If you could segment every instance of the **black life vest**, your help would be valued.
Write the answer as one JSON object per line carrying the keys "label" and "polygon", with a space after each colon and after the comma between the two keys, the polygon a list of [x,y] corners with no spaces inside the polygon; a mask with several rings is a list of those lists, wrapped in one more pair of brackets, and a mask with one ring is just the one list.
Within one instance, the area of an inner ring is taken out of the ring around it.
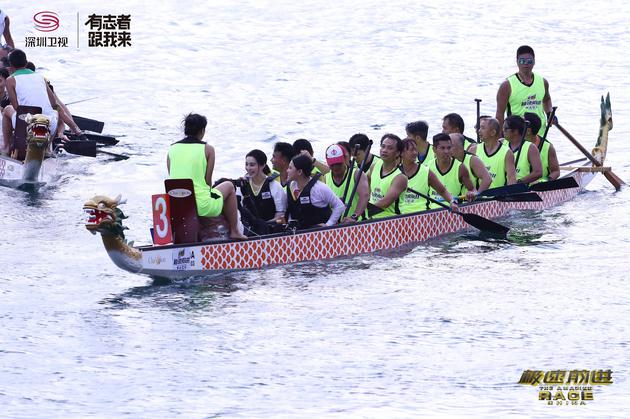
{"label": "black life vest", "polygon": [[303,229],[311,228],[319,224],[327,223],[332,213],[331,208],[327,205],[324,207],[316,207],[311,202],[311,197],[310,193],[312,188],[318,181],[321,174],[317,174],[311,179],[300,193],[295,200],[290,190],[290,183],[286,185],[287,197],[287,214],[294,220],[298,220],[298,228]]}

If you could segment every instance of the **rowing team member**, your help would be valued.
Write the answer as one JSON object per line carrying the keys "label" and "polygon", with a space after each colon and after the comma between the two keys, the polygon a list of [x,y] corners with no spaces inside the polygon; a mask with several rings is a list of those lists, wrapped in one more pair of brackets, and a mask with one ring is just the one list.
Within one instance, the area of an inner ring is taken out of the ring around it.
{"label": "rowing team member", "polygon": [[[326,161],[330,171],[325,177],[325,183],[343,203],[350,202],[346,204],[348,216],[343,218],[341,222],[355,222],[365,217],[365,212],[370,194],[370,189],[367,176],[361,169],[360,166],[353,168],[354,164],[348,165],[348,154],[347,149],[338,144],[333,144],[326,149]],[[357,192],[352,195],[353,191]]]}
{"label": "rowing team member", "polygon": [[6,45],[1,44],[0,53],[0,57],[5,57],[11,50],[15,48],[14,42],[11,35],[10,28],[10,21],[8,15],[2,10],[0,10],[0,37],[4,37]]}

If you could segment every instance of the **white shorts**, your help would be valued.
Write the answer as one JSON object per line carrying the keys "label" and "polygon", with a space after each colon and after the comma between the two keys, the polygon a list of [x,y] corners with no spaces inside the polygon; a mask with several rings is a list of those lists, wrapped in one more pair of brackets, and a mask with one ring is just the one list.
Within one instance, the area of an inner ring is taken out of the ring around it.
{"label": "white shorts", "polygon": [[[57,111],[53,110],[53,114],[51,115],[46,115],[50,120],[49,132],[51,133],[51,137],[54,137],[57,129],[58,115]],[[13,128],[15,128],[16,124],[16,120],[17,112],[14,112],[11,118]]]}

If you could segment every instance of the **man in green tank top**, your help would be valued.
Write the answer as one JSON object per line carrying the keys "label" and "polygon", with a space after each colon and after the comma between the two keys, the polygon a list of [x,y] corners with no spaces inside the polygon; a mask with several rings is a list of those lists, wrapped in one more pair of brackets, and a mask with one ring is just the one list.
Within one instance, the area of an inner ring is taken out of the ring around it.
{"label": "man in green tank top", "polygon": [[404,193],[408,185],[408,179],[399,167],[400,156],[403,150],[402,140],[394,134],[386,134],[381,138],[380,155],[381,159],[377,160],[368,173],[368,178],[370,185],[370,197],[369,202],[383,211],[376,214],[371,218],[382,218],[403,213],[404,199]]}
{"label": "man in green tank top", "polygon": [[521,117],[516,115],[512,115],[505,119],[503,127],[504,134],[510,148],[515,157],[515,166],[517,182],[530,184],[537,181],[542,176],[542,165],[539,151],[531,142],[522,140],[525,127],[525,120]]}
{"label": "man in green tank top", "polygon": [[463,135],[464,134],[456,133],[449,134],[452,142],[451,155],[460,162],[468,169],[471,180],[476,187],[478,193],[482,192],[489,188],[490,184],[492,183],[492,179],[488,171],[481,160],[471,152],[465,150],[465,145],[466,141]]}
{"label": "man in green tank top", "polygon": [[532,142],[537,148],[540,154],[542,166],[542,175],[539,181],[556,180],[560,175],[560,171],[559,164],[555,148],[547,139],[538,136],[541,124],[541,120],[536,114],[527,112],[524,116],[525,120],[529,122],[530,124],[526,134],[526,140]]}
{"label": "man in green tank top", "polygon": [[234,239],[246,239],[247,237],[240,233],[238,226],[238,211],[234,184],[229,181],[225,181],[211,189],[213,172],[215,161],[215,152],[214,147],[202,141],[207,123],[206,117],[192,113],[187,115],[184,121],[185,138],[171,145],[168,152],[167,163],[170,179],[191,179],[193,182],[198,215],[202,217],[215,217],[221,214],[225,216],[229,229],[229,238]]}
{"label": "man in green tank top", "polygon": [[443,117],[442,126],[442,132],[446,134],[461,134],[461,135],[465,142],[465,146],[467,151],[473,154],[476,152],[477,141],[471,138],[464,135],[465,125],[463,118],[459,114],[455,113],[449,113]]}
{"label": "man in green tank top", "polygon": [[[455,197],[461,196],[465,188],[465,198],[469,201],[475,200],[477,192],[476,187],[472,184],[468,169],[458,160],[453,158],[451,154],[452,143],[449,135],[444,133],[440,133],[433,136],[433,147],[436,158],[427,164],[429,168],[446,188],[451,195]],[[438,199],[439,194],[436,190],[431,190],[431,194],[434,199]]]}
{"label": "man in green tank top", "polygon": [[426,165],[435,158],[434,151],[431,145],[427,140],[429,127],[427,121],[416,121],[407,124],[405,128],[406,130],[407,138],[413,139],[416,143],[418,154],[418,163]]}
{"label": "man in green tank top", "polygon": [[477,146],[476,154],[483,163],[492,178],[491,188],[499,187],[509,185],[516,183],[514,156],[508,145],[503,143],[499,137],[500,127],[498,121],[494,118],[487,116],[482,116],[480,119],[479,132],[482,143]]}
{"label": "man in green tank top", "polygon": [[502,127],[505,113],[508,115],[516,115],[523,116],[525,112],[532,112],[537,114],[541,120],[542,127],[540,128],[544,131],[547,119],[547,114],[551,112],[552,108],[552,103],[549,91],[549,83],[540,75],[533,73],[533,68],[535,64],[535,56],[534,51],[530,46],[524,45],[517,49],[516,58],[516,63],[518,67],[518,72],[507,78],[501,85],[497,94],[497,101],[496,118],[499,122],[499,126]]}
{"label": "man in green tank top", "polygon": [[341,221],[343,222],[355,222],[364,214],[370,195],[370,189],[366,174],[360,171],[356,164],[353,169],[353,175],[349,177],[349,168],[346,164],[346,153],[343,147],[333,144],[326,149],[326,161],[330,170],[325,176],[325,182],[335,194],[338,197],[347,205],[358,176],[359,178],[355,194],[349,207],[348,216]]}

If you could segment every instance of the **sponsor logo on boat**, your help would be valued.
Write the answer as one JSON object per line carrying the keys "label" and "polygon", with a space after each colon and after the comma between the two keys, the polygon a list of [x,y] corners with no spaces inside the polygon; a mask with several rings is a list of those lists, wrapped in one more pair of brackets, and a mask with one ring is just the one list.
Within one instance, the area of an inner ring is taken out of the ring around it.
{"label": "sponsor logo on boat", "polygon": [[159,265],[166,262],[166,258],[162,256],[158,255],[156,256],[149,256],[148,261],[149,264],[155,265]]}
{"label": "sponsor logo on boat", "polygon": [[177,188],[169,191],[168,194],[169,195],[175,198],[184,198],[192,195],[192,192],[187,189]]}
{"label": "sponsor logo on boat", "polygon": [[613,383],[612,376],[612,370],[551,370],[547,371],[535,370],[524,370],[518,384],[536,386],[538,387],[538,400],[546,402],[547,405],[559,406],[566,405],[585,405],[589,402],[594,400],[594,395],[593,390],[594,386],[609,385]]}
{"label": "sponsor logo on boat", "polygon": [[196,266],[196,262],[194,250],[187,248],[180,249],[175,249],[173,252],[173,265],[175,270],[187,270]]}

